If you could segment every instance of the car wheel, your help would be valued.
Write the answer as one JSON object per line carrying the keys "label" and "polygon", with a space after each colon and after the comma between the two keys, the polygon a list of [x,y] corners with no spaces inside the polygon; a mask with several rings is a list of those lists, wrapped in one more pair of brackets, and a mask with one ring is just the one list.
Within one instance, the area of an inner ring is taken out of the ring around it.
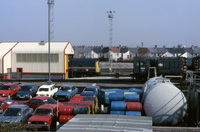
{"label": "car wheel", "polygon": [[8,96],[9,100],[11,97],[9,93]]}

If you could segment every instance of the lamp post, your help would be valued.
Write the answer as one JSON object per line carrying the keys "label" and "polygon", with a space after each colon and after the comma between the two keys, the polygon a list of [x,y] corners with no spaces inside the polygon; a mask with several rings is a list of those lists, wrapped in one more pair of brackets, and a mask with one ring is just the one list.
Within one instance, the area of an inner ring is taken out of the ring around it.
{"label": "lamp post", "polygon": [[48,68],[49,72],[47,84],[50,85],[52,84],[51,78],[50,67],[51,56],[50,53],[50,43],[52,39],[53,41],[53,32],[54,34],[53,27],[53,10],[54,0],[48,0],[48,4],[47,2],[48,6]]}
{"label": "lamp post", "polygon": [[112,72],[112,57],[111,53],[112,49],[112,39],[113,41],[112,34],[112,29],[113,31],[112,27],[112,23],[115,11],[107,11],[109,20],[110,21],[110,25],[109,29],[110,27],[109,32],[110,32],[109,37],[110,35],[109,40],[109,60],[110,68],[109,69],[111,75]]}

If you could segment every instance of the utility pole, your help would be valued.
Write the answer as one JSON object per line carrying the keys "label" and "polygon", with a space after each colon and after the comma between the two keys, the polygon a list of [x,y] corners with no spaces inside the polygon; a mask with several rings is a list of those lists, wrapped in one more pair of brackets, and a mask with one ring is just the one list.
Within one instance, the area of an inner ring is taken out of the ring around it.
{"label": "utility pole", "polygon": [[107,11],[109,20],[110,22],[110,24],[109,29],[110,27],[109,32],[110,33],[109,36],[110,36],[109,39],[109,60],[108,58],[110,67],[109,70],[111,75],[112,73],[112,53],[111,55],[112,48],[112,44],[113,40],[112,35],[112,29],[113,31],[112,27],[112,23],[115,11]]}
{"label": "utility pole", "polygon": [[51,79],[50,66],[51,57],[50,52],[50,42],[54,40],[54,29],[53,31],[54,19],[53,15],[54,13],[53,9],[54,5],[54,0],[48,0],[47,5],[48,3],[48,59],[49,57],[48,62],[49,76],[48,75],[49,80],[47,82],[48,85],[51,85],[52,83]]}

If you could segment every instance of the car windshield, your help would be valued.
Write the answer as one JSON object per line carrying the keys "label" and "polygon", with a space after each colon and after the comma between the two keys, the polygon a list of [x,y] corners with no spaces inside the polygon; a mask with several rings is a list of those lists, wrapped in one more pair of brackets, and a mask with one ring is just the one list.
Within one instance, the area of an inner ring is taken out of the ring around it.
{"label": "car windshield", "polygon": [[31,91],[31,88],[33,87],[29,86],[22,86],[21,89],[21,91]]}
{"label": "car windshield", "polygon": [[54,99],[52,98],[48,98],[50,99],[44,100],[45,105],[46,104],[56,104],[58,102]]}
{"label": "car windshield", "polygon": [[20,116],[21,114],[21,109],[19,108],[7,108],[3,114],[5,116]]}
{"label": "car windshield", "polygon": [[0,90],[9,90],[10,88],[10,86],[2,86],[1,85]]}
{"label": "car windshield", "polygon": [[40,88],[39,91],[49,91],[49,88]]}
{"label": "car windshield", "polygon": [[33,114],[44,115],[52,115],[53,113],[51,109],[36,109],[35,113]]}
{"label": "car windshield", "polygon": [[70,87],[62,87],[61,86],[60,91],[66,91],[71,92],[72,91]]}
{"label": "car windshield", "polygon": [[4,100],[6,103],[10,105],[14,103],[14,101],[7,98],[7,99]]}
{"label": "car windshield", "polygon": [[84,91],[86,93],[95,93],[95,89],[86,88]]}

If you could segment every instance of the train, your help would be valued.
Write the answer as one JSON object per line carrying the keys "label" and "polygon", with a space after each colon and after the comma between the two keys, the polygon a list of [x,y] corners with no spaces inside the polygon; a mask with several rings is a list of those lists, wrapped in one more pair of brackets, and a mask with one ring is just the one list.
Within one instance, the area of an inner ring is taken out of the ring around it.
{"label": "train", "polygon": [[99,60],[97,59],[92,59],[74,58],[70,58],[68,64],[69,68],[68,66],[69,77],[79,77],[92,76],[96,76],[100,74]]}
{"label": "train", "polygon": [[132,77],[138,80],[141,79],[147,80],[148,79],[155,76],[158,76],[163,75],[161,76],[170,75],[176,75],[181,76],[184,78],[185,78],[186,72],[187,70],[196,71],[200,71],[200,56],[191,58],[175,57],[148,57],[150,58],[138,57],[134,58],[133,65],[133,73]]}

